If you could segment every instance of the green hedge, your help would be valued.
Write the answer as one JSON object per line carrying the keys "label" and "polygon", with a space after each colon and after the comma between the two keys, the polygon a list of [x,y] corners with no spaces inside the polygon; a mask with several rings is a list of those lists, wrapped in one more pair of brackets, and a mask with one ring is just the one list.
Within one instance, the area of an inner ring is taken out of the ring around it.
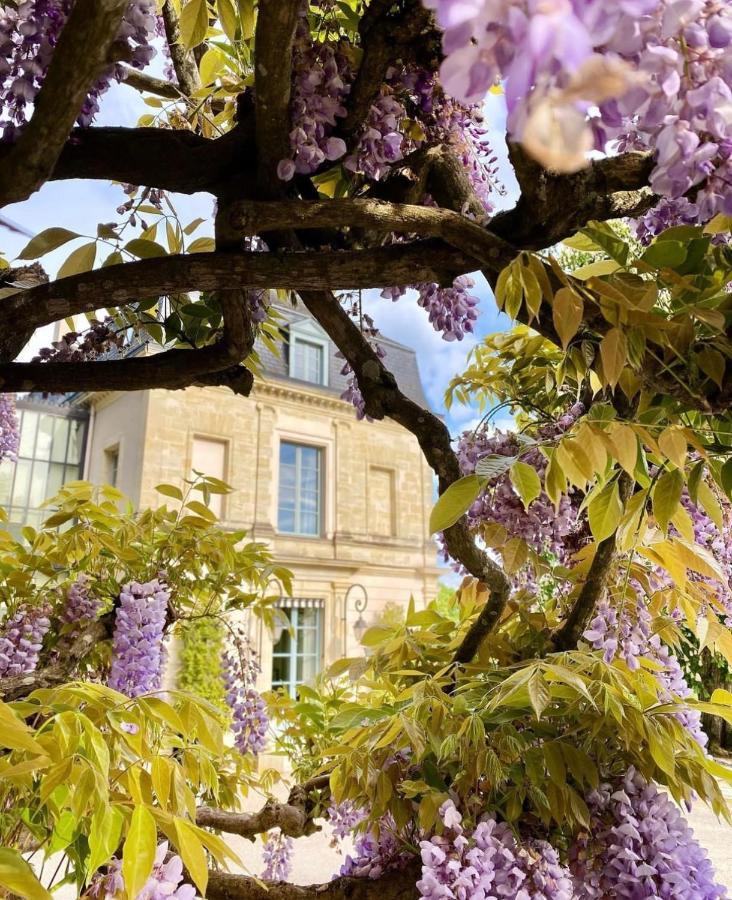
{"label": "green hedge", "polygon": [[183,622],[181,636],[182,643],[181,658],[181,667],[178,680],[179,689],[190,691],[221,707],[225,707],[224,698],[224,690],[221,675],[221,657],[224,641],[223,626],[218,620],[210,618],[201,618]]}

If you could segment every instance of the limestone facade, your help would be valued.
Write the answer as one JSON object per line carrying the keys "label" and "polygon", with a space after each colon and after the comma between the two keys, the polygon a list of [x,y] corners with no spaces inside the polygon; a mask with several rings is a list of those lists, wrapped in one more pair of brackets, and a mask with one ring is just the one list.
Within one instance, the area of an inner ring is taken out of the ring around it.
{"label": "limestone facade", "polygon": [[[406,605],[413,596],[418,609],[436,595],[438,574],[434,544],[427,530],[433,495],[433,478],[414,437],[392,422],[357,421],[352,405],[340,399],[336,376],[327,384],[315,384],[266,370],[247,399],[220,388],[189,388],[184,391],[148,391],[131,394],[94,395],[84,476],[95,482],[106,482],[114,469],[117,486],[139,506],[155,505],[163,500],[154,488],[161,483],[181,484],[195,466],[195,456],[203,446],[221,470],[206,472],[227,481],[234,491],[223,499],[220,517],[225,527],[246,530],[253,539],[268,542],[278,563],[294,572],[293,598],[316,609],[317,633],[308,633],[308,652],[316,653],[318,669],[342,656],[363,653],[356,641],[353,627],[359,617],[354,603],[365,591],[369,602],[363,616],[368,625],[378,619],[388,604]],[[281,446],[282,442],[317,449],[320,462],[318,534],[305,536],[283,532],[278,516]],[[253,636],[262,656],[262,689],[271,686],[273,637],[259,626]],[[407,364],[417,367],[406,348],[398,348]],[[313,669],[313,659],[308,659],[302,679]],[[350,592],[347,609],[344,600],[350,586],[358,585]]]}

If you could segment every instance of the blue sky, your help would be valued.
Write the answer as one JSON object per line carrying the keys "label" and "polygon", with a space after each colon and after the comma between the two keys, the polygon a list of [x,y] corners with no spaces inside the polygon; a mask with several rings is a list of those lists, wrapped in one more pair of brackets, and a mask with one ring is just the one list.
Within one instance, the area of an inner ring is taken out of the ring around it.
{"label": "blue sky", "polygon": [[[446,342],[432,328],[424,311],[417,307],[414,297],[408,295],[396,303],[380,298],[376,291],[366,293],[366,305],[384,335],[416,348],[423,384],[432,409],[444,413],[443,393],[452,375],[462,370],[469,350],[486,334],[505,327],[506,318],[498,315],[490,289],[482,276],[478,274],[474,291],[480,300],[480,314],[475,335],[469,335],[461,342]],[[119,186],[93,181],[50,182],[26,202],[7,207],[3,214],[34,234],[52,226],[61,226],[91,236],[95,234],[97,223],[114,221],[116,207],[126,198]],[[96,125],[134,126],[140,114],[149,110],[138,93],[129,87],[116,85],[105,94]],[[499,159],[499,171],[507,190],[506,197],[498,199],[503,207],[511,206],[516,196],[516,186],[506,155],[505,141],[505,111],[502,96],[488,95],[484,109]],[[211,220],[212,196],[204,194],[190,196],[175,196],[174,202],[183,224],[199,216]],[[453,435],[476,423],[476,410],[455,406],[446,417]],[[9,259],[13,258],[27,242],[27,238],[2,229],[0,233],[0,247]],[[42,259],[46,270],[52,275],[70,252],[67,245]],[[26,351],[26,357],[51,339],[46,329]],[[205,234],[206,224],[196,234]]]}

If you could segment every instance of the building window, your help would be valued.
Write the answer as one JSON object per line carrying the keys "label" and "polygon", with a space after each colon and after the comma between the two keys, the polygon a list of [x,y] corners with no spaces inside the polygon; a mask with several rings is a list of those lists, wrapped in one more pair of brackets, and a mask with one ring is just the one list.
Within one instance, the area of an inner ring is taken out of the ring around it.
{"label": "building window", "polygon": [[[192,477],[197,473],[213,477],[225,482],[227,478],[226,466],[227,454],[227,445],[225,441],[201,437],[194,437],[192,446],[191,461]],[[218,518],[223,518],[224,508],[224,494],[212,494],[209,503],[209,507]]]}
{"label": "building window", "polygon": [[104,479],[107,484],[116,487],[118,482],[119,466],[119,445],[104,449],[104,466],[105,470]]}
{"label": "building window", "polygon": [[373,466],[369,470],[368,511],[369,533],[380,536],[394,536],[396,532],[394,470]]}
{"label": "building window", "polygon": [[86,419],[24,407],[18,403],[20,442],[17,463],[0,465],[0,505],[8,512],[10,528],[16,535],[25,524],[38,528],[50,512],[40,508],[44,501],[57,493],[64,484],[81,478]]}
{"label": "building window", "polygon": [[326,351],[327,343],[316,338],[307,339],[295,333],[290,334],[290,376],[301,380],[320,385],[327,385],[327,356]]}
{"label": "building window", "polygon": [[314,447],[285,442],[280,445],[280,454],[278,514],[278,529],[281,533],[311,536],[321,535],[321,450]]}
{"label": "building window", "polygon": [[[282,611],[290,621],[290,630],[284,628],[273,647],[272,664],[272,689],[280,688],[286,690],[294,699],[299,685],[312,682],[321,669],[322,624],[323,614],[322,606],[296,606]],[[294,600],[294,604],[309,602]]]}

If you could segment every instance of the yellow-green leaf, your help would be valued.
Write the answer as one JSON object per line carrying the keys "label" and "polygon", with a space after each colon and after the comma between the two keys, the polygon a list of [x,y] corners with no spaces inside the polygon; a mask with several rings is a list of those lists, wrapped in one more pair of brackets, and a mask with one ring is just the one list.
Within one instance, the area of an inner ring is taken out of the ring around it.
{"label": "yellow-green leaf", "polygon": [[509,475],[513,486],[526,508],[536,499],[540,496],[542,488],[540,479],[535,469],[531,466],[521,461],[516,461],[511,467]]}
{"label": "yellow-green leaf", "polygon": [[122,873],[128,898],[136,898],[144,886],[152,871],[157,848],[157,832],[155,820],[153,816],[146,806],[140,805],[135,807],[123,849]]}
{"label": "yellow-green leaf", "polygon": [[161,245],[155,241],[144,238],[135,238],[127,242],[124,249],[138,258],[154,258],[168,255],[167,250]]}
{"label": "yellow-green leaf", "polygon": [[34,236],[18,255],[18,259],[35,259],[47,253],[80,236],[78,233],[59,227],[53,227],[44,230]]}
{"label": "yellow-green leaf", "polygon": [[7,704],[0,702],[0,746],[10,749],[23,750],[38,754],[40,756],[45,756],[46,752],[33,736],[32,730],[19,718]]}
{"label": "yellow-green leaf", "polygon": [[124,815],[117,806],[100,805],[94,813],[91,820],[91,828],[88,836],[90,855],[88,869],[92,873],[110,860],[118,848],[124,822]]}
{"label": "yellow-green leaf", "polygon": [[687,440],[681,429],[677,426],[669,425],[661,434],[658,439],[658,445],[660,450],[670,461],[680,469],[683,469],[686,461],[687,447]]}
{"label": "yellow-green leaf", "polygon": [[235,41],[238,22],[238,17],[233,0],[217,0],[217,7],[218,17],[224,32],[230,41]]}
{"label": "yellow-green leaf", "polygon": [[588,507],[588,515],[590,527],[594,538],[599,542],[609,537],[616,531],[622,514],[623,508],[619,493],[617,481],[613,481],[592,499]]}
{"label": "yellow-green leaf", "polygon": [[215,242],[213,238],[207,237],[201,237],[196,239],[188,246],[187,250],[189,253],[204,252],[213,252],[215,248]]}
{"label": "yellow-green leaf", "polygon": [[664,532],[668,529],[669,523],[679,505],[684,483],[683,473],[678,469],[674,469],[663,474],[658,480],[653,490],[652,497],[653,512],[657,522]]}
{"label": "yellow-green leaf", "polygon": [[584,305],[583,301],[571,288],[562,288],[555,293],[553,308],[553,320],[554,326],[565,350],[570,342],[577,332],[582,320]]}
{"label": "yellow-green leaf", "polygon": [[479,495],[483,482],[478,476],[473,474],[464,477],[455,482],[440,496],[431,513],[430,520],[430,532],[434,533],[442,531],[457,522]]}
{"label": "yellow-green leaf", "polygon": [[208,870],[205,851],[196,829],[187,821],[176,816],[174,822],[177,838],[176,843],[183,863],[200,892],[205,898],[208,878]]}
{"label": "yellow-green leaf", "polygon": [[17,895],[28,900],[52,900],[52,895],[41,884],[28,863],[16,850],[8,848],[0,848],[0,885]]}
{"label": "yellow-green leaf", "polygon": [[600,343],[600,352],[604,377],[606,382],[612,387],[616,385],[624,368],[627,358],[627,341],[624,332],[616,327],[609,330]]}
{"label": "yellow-green leaf", "polygon": [[189,49],[197,46],[205,40],[208,29],[208,13],[207,0],[189,0],[183,7],[180,18],[180,27],[181,41],[185,47]]}
{"label": "yellow-green leaf", "polygon": [[59,269],[57,273],[58,279],[70,276],[91,270],[93,268],[96,256],[96,242],[90,242],[75,249],[64,262]]}

